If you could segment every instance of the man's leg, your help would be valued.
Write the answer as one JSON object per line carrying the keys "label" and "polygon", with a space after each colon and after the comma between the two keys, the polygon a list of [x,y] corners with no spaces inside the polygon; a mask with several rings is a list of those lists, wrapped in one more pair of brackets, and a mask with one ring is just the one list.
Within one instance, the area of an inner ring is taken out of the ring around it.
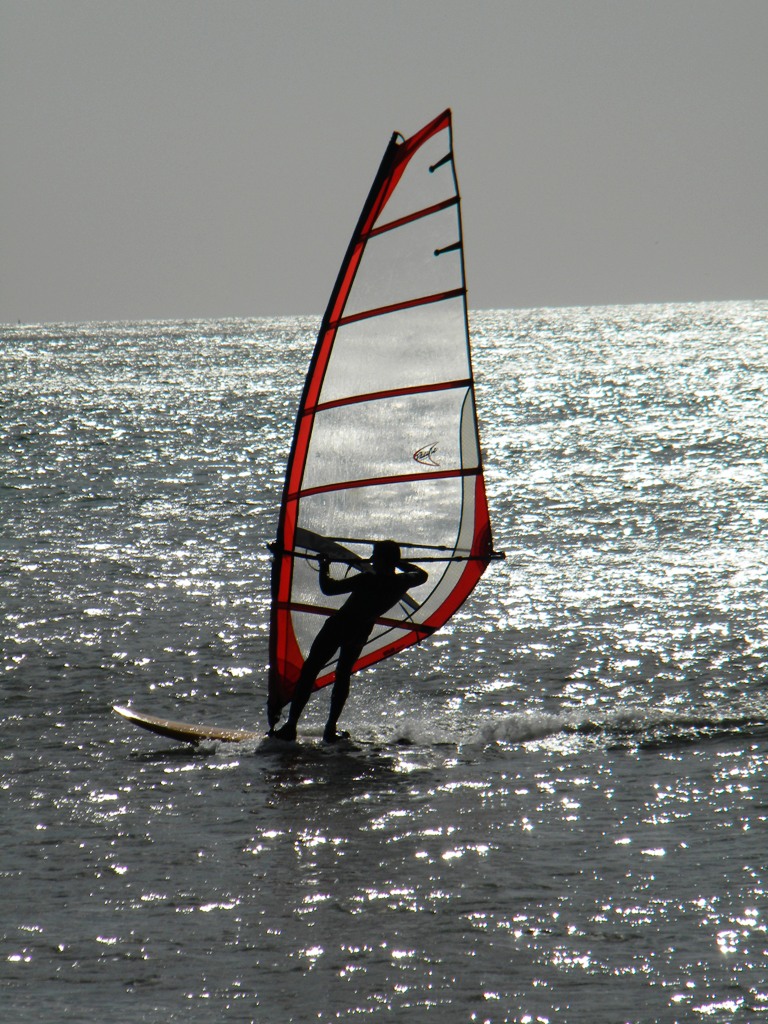
{"label": "man's leg", "polygon": [[284,740],[295,740],[298,721],[311,694],[315,680],[323,667],[330,659],[339,645],[335,624],[330,618],[321,629],[313,642],[306,660],[303,666],[291,701],[288,720],[281,728],[274,731],[273,735]]}
{"label": "man's leg", "polygon": [[336,677],[332,690],[329,715],[323,737],[325,742],[335,742],[340,738],[336,726],[349,694],[351,671],[362,650],[364,643],[356,642],[351,644],[346,644],[341,647],[336,668]]}

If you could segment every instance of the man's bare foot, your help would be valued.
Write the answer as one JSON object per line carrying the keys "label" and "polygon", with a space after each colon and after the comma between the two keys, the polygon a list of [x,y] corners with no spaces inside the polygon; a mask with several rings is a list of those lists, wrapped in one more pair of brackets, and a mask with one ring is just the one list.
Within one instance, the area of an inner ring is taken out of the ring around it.
{"label": "man's bare foot", "polygon": [[296,740],[297,731],[294,723],[288,721],[280,728],[271,733],[272,736],[281,740],[292,742]]}
{"label": "man's bare foot", "polygon": [[341,740],[350,738],[350,733],[347,731],[337,731],[335,726],[330,727],[326,726],[323,737],[323,741],[330,744],[338,742]]}

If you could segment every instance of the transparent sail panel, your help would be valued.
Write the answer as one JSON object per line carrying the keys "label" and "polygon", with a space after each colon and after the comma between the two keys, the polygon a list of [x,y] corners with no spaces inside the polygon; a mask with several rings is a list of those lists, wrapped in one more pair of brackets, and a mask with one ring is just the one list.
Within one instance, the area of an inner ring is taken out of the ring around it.
{"label": "transparent sail panel", "polygon": [[466,453],[470,458],[470,466],[462,466],[461,416],[467,388],[449,389],[334,407],[316,415],[301,490],[378,478],[384,484],[388,478],[412,474],[428,474],[437,470],[448,471],[477,467],[476,450]]}
{"label": "transparent sail panel", "polygon": [[371,238],[367,242],[363,260],[344,310],[344,317],[407,301],[446,293],[461,286],[461,268],[459,251],[439,252],[459,241],[459,231],[456,207],[452,207]]}
{"label": "transparent sail panel", "polygon": [[[402,483],[319,493],[303,497],[300,504],[302,525],[325,536],[377,539],[392,538],[404,544],[425,545],[443,545],[453,550],[460,532],[461,520],[464,515],[471,525],[473,501],[467,504],[462,477],[439,478],[426,477]],[[365,518],[361,517],[361,508],[365,508]],[[315,600],[320,599],[315,591]]]}
{"label": "transparent sail panel", "polygon": [[461,297],[438,303],[416,307],[348,324],[338,329],[320,396],[321,403],[356,395],[431,384],[441,381],[467,380],[470,376],[469,353],[465,341],[464,305]]}

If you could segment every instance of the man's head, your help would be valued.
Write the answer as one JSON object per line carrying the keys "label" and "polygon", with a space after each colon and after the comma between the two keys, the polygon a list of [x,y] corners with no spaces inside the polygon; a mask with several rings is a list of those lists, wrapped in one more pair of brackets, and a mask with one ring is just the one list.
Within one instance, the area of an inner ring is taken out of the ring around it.
{"label": "man's head", "polygon": [[400,549],[397,543],[391,540],[377,541],[373,547],[371,562],[376,570],[393,571],[400,560],[401,556]]}

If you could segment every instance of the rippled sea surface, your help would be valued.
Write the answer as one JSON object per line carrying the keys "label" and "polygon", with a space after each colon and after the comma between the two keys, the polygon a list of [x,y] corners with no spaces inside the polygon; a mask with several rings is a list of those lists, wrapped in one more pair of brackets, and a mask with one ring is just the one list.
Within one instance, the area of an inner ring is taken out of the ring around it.
{"label": "rippled sea surface", "polygon": [[429,641],[355,678],[344,722],[358,740],[357,749],[324,748],[319,741],[328,695],[314,697],[296,750],[263,742],[189,749],[137,730],[110,712],[112,702],[186,720],[259,727],[264,723],[269,555],[293,418],[317,324],[311,319],[0,328],[0,714],[0,996],[7,1021],[221,1022],[382,1020],[460,1022],[751,1022],[768,1017],[768,695],[768,303],[492,312],[474,314],[475,366],[496,546],[507,550],[451,624]]}

